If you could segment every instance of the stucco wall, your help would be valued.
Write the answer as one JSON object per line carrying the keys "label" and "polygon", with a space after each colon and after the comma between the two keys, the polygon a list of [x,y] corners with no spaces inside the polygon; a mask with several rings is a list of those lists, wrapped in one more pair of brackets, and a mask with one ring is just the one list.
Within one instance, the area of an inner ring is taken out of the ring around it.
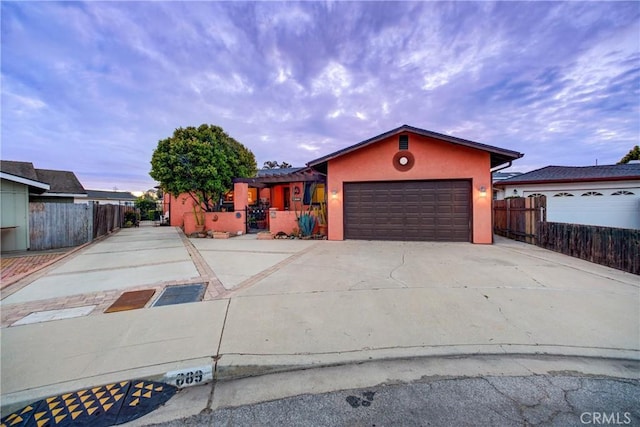
{"label": "stucco wall", "polygon": [[[398,151],[398,134],[363,148],[329,161],[327,177],[329,240],[340,240],[344,239],[343,214],[343,182],[405,180],[472,179],[472,243],[492,243],[492,205],[490,165],[490,155],[486,152],[414,134],[409,133],[409,151],[415,156],[415,164],[412,169],[404,172],[398,171],[393,165],[392,158]],[[482,196],[479,190],[483,185],[486,189],[486,194]],[[338,194],[332,196],[334,189]]]}
{"label": "stucco wall", "polygon": [[298,223],[296,217],[296,213],[292,211],[270,210],[269,215],[269,230],[274,234],[281,232],[291,234],[293,230],[298,228]]}
{"label": "stucco wall", "polygon": [[[234,235],[238,233],[238,232],[245,233],[246,229],[246,223],[245,212],[209,212],[204,214],[204,220],[205,230],[222,231],[229,232]],[[193,212],[184,213],[183,219],[185,235],[196,231],[196,222]]]}

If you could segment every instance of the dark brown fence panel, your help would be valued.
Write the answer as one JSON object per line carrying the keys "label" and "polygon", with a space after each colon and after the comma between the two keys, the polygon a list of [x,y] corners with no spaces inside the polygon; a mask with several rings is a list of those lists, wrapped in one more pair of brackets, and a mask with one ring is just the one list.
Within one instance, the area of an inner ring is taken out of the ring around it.
{"label": "dark brown fence panel", "polygon": [[35,202],[29,204],[29,234],[31,250],[43,250],[77,246],[92,241],[92,206],[85,204],[59,203],[45,203]]}
{"label": "dark brown fence panel", "polygon": [[93,237],[96,238],[107,234],[123,226],[124,216],[125,209],[131,209],[120,205],[106,204],[104,205],[94,205],[94,224]]}
{"label": "dark brown fence panel", "polygon": [[627,229],[593,226],[562,223],[545,222],[538,225],[538,234],[537,245],[541,247],[610,267],[618,269],[635,274],[640,274],[640,230]]}
{"label": "dark brown fence panel", "polygon": [[494,233],[505,237],[530,243],[534,243],[537,235],[537,229],[539,222],[546,220],[546,196],[538,196],[540,197],[514,198],[494,201]]}

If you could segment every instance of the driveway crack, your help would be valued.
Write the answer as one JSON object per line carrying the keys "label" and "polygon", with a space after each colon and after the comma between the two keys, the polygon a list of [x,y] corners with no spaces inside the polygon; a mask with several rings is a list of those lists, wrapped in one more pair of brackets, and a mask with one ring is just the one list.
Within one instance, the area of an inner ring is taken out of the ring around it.
{"label": "driveway crack", "polygon": [[394,273],[399,269],[404,266],[405,266],[405,257],[406,253],[404,250],[401,257],[401,264],[393,268],[390,272],[388,277],[393,280],[399,283],[405,288],[409,287],[406,283],[399,279],[395,277],[394,278]]}

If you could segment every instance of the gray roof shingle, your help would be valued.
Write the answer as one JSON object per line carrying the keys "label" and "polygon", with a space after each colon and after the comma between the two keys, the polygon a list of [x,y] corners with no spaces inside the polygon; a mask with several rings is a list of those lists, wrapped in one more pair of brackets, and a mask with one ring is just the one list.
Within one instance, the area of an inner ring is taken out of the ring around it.
{"label": "gray roof shingle", "polygon": [[294,173],[307,168],[301,167],[291,167],[289,168],[284,168],[262,169],[257,170],[257,177],[277,176],[282,175],[286,175],[292,173]]}
{"label": "gray roof shingle", "polygon": [[640,180],[640,164],[620,164],[616,165],[586,166],[548,166],[504,180],[498,182],[496,185],[518,184],[552,182],[593,181],[616,180]]}
{"label": "gray roof shingle", "polygon": [[34,181],[40,181],[37,175],[35,168],[31,162],[12,161],[4,160],[0,160],[0,171],[5,173],[24,178]]}
{"label": "gray roof shingle", "polygon": [[37,176],[39,181],[47,183],[50,185],[50,189],[47,193],[74,194],[86,194],[85,190],[73,172],[56,170],[36,169]]}
{"label": "gray roof shingle", "polygon": [[89,199],[109,199],[107,200],[133,201],[138,200],[136,196],[129,192],[119,191],[113,191],[91,190],[86,190],[87,195]]}

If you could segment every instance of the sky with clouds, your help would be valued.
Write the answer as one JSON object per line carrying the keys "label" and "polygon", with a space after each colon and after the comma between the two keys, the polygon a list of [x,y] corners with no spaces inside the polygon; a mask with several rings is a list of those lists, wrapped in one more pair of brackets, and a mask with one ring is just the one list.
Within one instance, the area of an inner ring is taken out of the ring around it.
{"label": "sky with clouds", "polygon": [[73,170],[87,189],[145,190],[156,185],[149,175],[151,155],[159,140],[171,136],[175,128],[207,123],[218,125],[254,152],[260,167],[267,160],[286,161],[296,166],[405,124],[526,153],[510,170],[526,171],[548,165],[613,164],[640,140],[640,2],[299,2],[1,2],[1,153],[4,160],[32,161],[37,168]]}

